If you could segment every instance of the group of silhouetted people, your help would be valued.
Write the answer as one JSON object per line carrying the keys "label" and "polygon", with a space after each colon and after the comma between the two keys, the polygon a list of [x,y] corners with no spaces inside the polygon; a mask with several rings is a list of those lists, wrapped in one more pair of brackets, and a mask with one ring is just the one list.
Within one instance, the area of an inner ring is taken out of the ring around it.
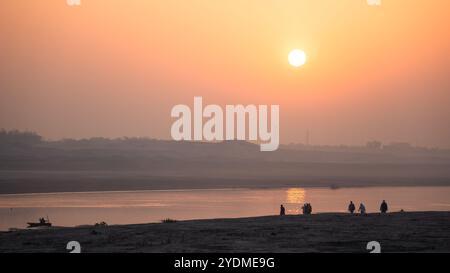
{"label": "group of silhouetted people", "polygon": [[[358,209],[358,210],[362,216],[363,215],[366,214],[366,209],[363,203],[360,203],[360,205]],[[353,202],[351,200],[350,203],[348,207],[348,211],[352,214],[353,214],[356,208]]]}
{"label": "group of silhouetted people", "polygon": [[[301,207],[303,214],[307,214],[307,215],[312,213],[312,207],[310,203],[306,203]],[[380,212],[383,213],[387,213],[388,209],[388,206],[385,200],[383,200],[380,206]],[[350,203],[348,206],[348,211],[352,214],[354,214],[356,208],[354,203],[352,202],[354,201],[350,201]],[[358,210],[358,211],[361,215],[365,215],[366,213],[366,208],[364,204],[360,203]],[[282,204],[280,207],[280,216],[282,216],[286,214],[285,208]]]}
{"label": "group of silhouetted people", "polygon": [[306,203],[302,206],[302,210],[303,214],[304,214],[308,215],[312,213],[312,207],[310,203]]}
{"label": "group of silhouetted people", "polygon": [[[386,213],[388,210],[388,206],[385,200],[383,200],[380,206],[380,212],[382,213]],[[361,202],[358,210],[362,216],[363,215],[366,214],[366,209],[364,204],[362,203]],[[350,203],[348,206],[348,211],[352,214],[353,214],[355,210],[355,206],[353,202],[351,200]]]}
{"label": "group of silhouetted people", "polygon": [[[311,214],[312,212],[312,207],[310,203],[306,203],[301,207],[303,214]],[[282,216],[286,214],[285,207],[282,205],[280,205],[280,216]]]}

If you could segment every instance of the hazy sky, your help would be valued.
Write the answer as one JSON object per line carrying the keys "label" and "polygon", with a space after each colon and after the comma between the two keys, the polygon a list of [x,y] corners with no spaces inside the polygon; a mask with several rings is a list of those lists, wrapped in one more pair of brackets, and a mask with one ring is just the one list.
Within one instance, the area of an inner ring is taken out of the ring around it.
{"label": "hazy sky", "polygon": [[[160,1],[140,0],[81,0],[81,6],[69,7],[64,0],[1,0],[0,5],[0,127],[33,130],[48,138],[104,136],[148,136],[158,138],[170,138],[171,117],[170,110],[177,103],[192,105],[194,95],[203,96],[204,104],[280,104],[280,137],[282,143],[305,142],[305,131],[309,131],[312,144],[364,144],[367,140],[377,139],[385,142],[406,141],[418,145],[450,147],[450,0],[383,0],[381,7],[370,7],[365,0],[248,0]],[[307,64],[300,68],[292,68],[287,61],[287,55],[292,48],[302,48],[307,54]]]}

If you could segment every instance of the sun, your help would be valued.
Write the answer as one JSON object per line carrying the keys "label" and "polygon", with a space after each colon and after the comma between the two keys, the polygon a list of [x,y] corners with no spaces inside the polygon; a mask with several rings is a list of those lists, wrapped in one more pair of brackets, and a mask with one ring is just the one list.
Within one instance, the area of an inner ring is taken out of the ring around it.
{"label": "sun", "polygon": [[295,49],[291,50],[288,56],[288,61],[291,66],[295,67],[299,67],[305,64],[306,62],[306,55],[304,51],[299,49]]}

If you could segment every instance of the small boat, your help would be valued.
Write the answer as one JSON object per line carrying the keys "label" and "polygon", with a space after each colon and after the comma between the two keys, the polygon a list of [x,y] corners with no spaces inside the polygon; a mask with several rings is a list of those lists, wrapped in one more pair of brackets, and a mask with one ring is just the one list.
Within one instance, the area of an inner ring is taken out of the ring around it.
{"label": "small boat", "polygon": [[47,220],[43,218],[41,218],[40,217],[39,222],[28,222],[27,225],[28,223],[28,228],[37,227],[51,227],[52,225],[49,220],[47,216]]}
{"label": "small boat", "polygon": [[330,187],[330,189],[335,190],[339,189],[339,186],[335,184],[331,184]]}

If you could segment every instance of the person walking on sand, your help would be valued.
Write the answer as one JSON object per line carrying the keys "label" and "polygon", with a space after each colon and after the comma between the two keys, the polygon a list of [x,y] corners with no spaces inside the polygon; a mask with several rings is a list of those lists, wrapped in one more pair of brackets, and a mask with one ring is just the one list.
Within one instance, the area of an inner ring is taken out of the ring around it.
{"label": "person walking on sand", "polygon": [[366,213],[366,209],[363,203],[360,203],[360,205],[358,211],[359,211],[361,215],[365,215]]}
{"label": "person walking on sand", "polygon": [[355,210],[355,206],[353,202],[351,200],[350,203],[348,207],[348,211],[352,214],[353,214]]}
{"label": "person walking on sand", "polygon": [[283,205],[281,205],[280,208],[280,216],[284,216],[285,214],[285,209]]}
{"label": "person walking on sand", "polygon": [[383,200],[380,206],[380,209],[381,213],[386,213],[388,210],[388,206],[385,200]]}

